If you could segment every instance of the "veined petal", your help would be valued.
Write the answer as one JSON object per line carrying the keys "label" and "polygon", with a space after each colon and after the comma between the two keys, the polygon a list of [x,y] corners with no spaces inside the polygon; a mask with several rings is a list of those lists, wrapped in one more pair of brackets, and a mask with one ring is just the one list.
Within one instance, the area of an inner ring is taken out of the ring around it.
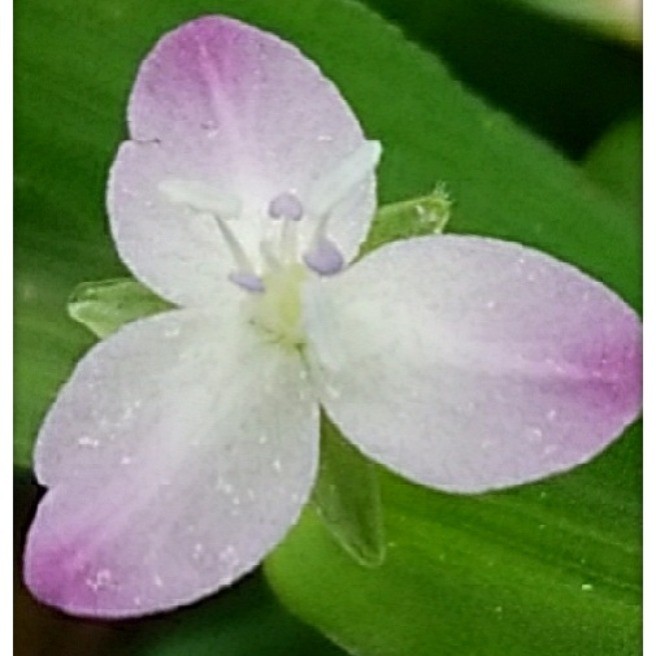
{"label": "veined petal", "polygon": [[25,581],[37,598],[72,614],[106,617],[139,615],[188,603],[227,585],[257,565],[294,522],[308,496],[316,471],[318,444],[318,412],[302,378],[299,360],[289,353],[265,343],[243,323],[181,309],[129,325],[93,349],[78,366],[47,417],[38,440],[35,457],[37,477],[48,489],[29,533],[25,557]]}
{"label": "veined petal", "polygon": [[571,266],[520,245],[490,239],[460,236],[440,236],[398,242],[375,251],[341,276],[319,282],[305,297],[305,315],[315,376],[322,390],[322,401],[333,421],[364,453],[417,482],[449,491],[477,492],[526,482],[568,469],[593,457],[635,419],[640,409],[641,328],[635,313],[614,293]]}
{"label": "veined petal", "polygon": [[[136,142],[122,148],[113,169],[108,200],[113,230],[123,259],[138,277],[166,297],[183,305],[198,303],[212,295],[205,285],[206,271],[231,263],[222,246],[215,244],[218,234],[198,250],[196,245],[208,235],[206,227],[195,225],[188,211],[170,203],[159,189],[159,182],[198,182],[234,196],[241,200],[241,216],[230,225],[253,257],[258,257],[257,243],[271,222],[267,211],[272,200],[288,191],[302,199],[366,141],[357,120],[335,86],[297,48],[273,35],[226,17],[204,17],[186,24],[163,37],[142,63],[131,97],[128,116],[131,136]],[[375,205],[375,181],[373,172],[355,186],[336,207],[330,225],[331,236],[348,259],[354,256],[368,229]],[[320,217],[305,217],[298,227],[302,238],[310,238]],[[209,263],[213,257],[221,263]]]}

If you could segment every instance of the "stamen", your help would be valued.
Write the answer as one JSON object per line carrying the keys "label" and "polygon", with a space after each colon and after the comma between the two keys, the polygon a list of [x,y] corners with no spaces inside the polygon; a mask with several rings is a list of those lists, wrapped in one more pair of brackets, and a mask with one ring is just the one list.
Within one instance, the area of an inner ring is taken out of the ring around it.
{"label": "stamen", "polygon": [[312,215],[322,218],[330,213],[333,208],[370,175],[378,163],[382,150],[380,143],[376,141],[365,141],[344,159],[339,162],[336,167],[315,182],[309,190],[307,204]]}
{"label": "stamen", "polygon": [[332,275],[340,271],[344,265],[344,258],[338,248],[327,236],[327,228],[333,209],[350,193],[370,175],[377,164],[382,151],[380,143],[375,141],[365,141],[331,171],[315,182],[308,195],[308,206],[313,216],[317,217],[317,224],[308,249],[303,258],[307,266],[321,275]]}
{"label": "stamen", "polygon": [[313,247],[303,257],[305,264],[311,269],[321,275],[327,276],[336,274],[343,268],[344,262],[343,256],[335,244],[326,237],[321,237],[315,240]]}
{"label": "stamen", "polygon": [[217,215],[211,215],[219,228],[238,268],[239,272],[246,274],[254,274],[254,268],[248,257],[232,231],[221,217]]}
{"label": "stamen", "polygon": [[265,286],[263,280],[258,276],[256,274],[243,272],[235,272],[228,275],[229,280],[247,291],[255,293],[263,293],[265,290]]}
{"label": "stamen", "polygon": [[284,192],[275,197],[269,204],[268,212],[270,217],[274,219],[288,219],[292,221],[300,221],[303,216],[303,207],[300,201],[295,195],[290,192]]}
{"label": "stamen", "polygon": [[231,195],[225,195],[202,183],[191,181],[167,180],[160,183],[159,190],[172,202],[186,205],[202,216],[214,220],[234,260],[237,270],[227,276],[231,281],[247,291],[254,292],[265,292],[265,287],[263,281],[257,274],[249,258],[233,232],[226,223],[225,218],[238,216],[241,206],[239,199]]}

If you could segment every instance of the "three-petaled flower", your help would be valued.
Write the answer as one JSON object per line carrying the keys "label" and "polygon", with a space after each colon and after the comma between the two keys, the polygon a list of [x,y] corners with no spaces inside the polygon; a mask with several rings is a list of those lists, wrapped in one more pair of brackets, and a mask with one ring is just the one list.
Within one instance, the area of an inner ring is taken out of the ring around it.
{"label": "three-petaled flower", "polygon": [[390,243],[352,265],[375,210],[375,170],[382,148],[365,139],[358,122],[335,87],[296,48],[274,36],[228,18],[206,16],[165,35],[142,64],[129,104],[130,140],[121,146],[111,173],[108,204],[113,234],[121,257],[136,277],[179,308],[128,325],[95,347],[79,364],[45,419],[35,450],[36,475],[48,489],[30,532],[25,557],[25,579],[37,598],[75,614],[124,617],[182,605],[227,585],[256,566],[296,520],[309,495],[317,471],[320,407],[363,453],[413,481],[448,492],[478,492],[531,481],[587,461],[607,445],[640,412],[640,327],[637,317],[615,294],[569,265],[516,244],[471,236],[433,236]]}

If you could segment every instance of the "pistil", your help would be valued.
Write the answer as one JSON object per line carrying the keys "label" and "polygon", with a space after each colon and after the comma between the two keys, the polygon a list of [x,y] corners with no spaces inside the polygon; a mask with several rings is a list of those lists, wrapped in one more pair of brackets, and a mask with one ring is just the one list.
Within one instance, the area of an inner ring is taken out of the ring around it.
{"label": "pistil", "polygon": [[381,152],[380,142],[366,141],[345,158],[331,171],[316,182],[308,195],[308,205],[317,220],[316,229],[307,249],[303,256],[303,260],[307,266],[318,274],[326,276],[338,273],[344,267],[344,258],[338,247],[328,236],[328,226],[335,209],[357,186],[361,184],[377,165]]}

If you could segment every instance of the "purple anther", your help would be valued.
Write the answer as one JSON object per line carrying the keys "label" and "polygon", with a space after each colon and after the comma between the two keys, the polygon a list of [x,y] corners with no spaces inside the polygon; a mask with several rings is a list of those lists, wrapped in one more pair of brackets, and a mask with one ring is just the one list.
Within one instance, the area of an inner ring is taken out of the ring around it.
{"label": "purple anther", "polygon": [[321,275],[328,276],[336,274],[343,268],[344,262],[343,256],[335,244],[326,238],[322,237],[316,241],[314,247],[303,256],[303,260],[308,267]]}
{"label": "purple anther", "polygon": [[232,272],[228,277],[230,281],[249,292],[256,293],[263,293],[265,290],[265,286],[263,280],[258,276],[252,273],[244,272]]}
{"label": "purple anther", "polygon": [[299,199],[293,194],[289,192],[284,192],[277,196],[270,202],[268,212],[270,217],[274,219],[288,219],[294,221],[300,221],[303,216],[303,207]]}

